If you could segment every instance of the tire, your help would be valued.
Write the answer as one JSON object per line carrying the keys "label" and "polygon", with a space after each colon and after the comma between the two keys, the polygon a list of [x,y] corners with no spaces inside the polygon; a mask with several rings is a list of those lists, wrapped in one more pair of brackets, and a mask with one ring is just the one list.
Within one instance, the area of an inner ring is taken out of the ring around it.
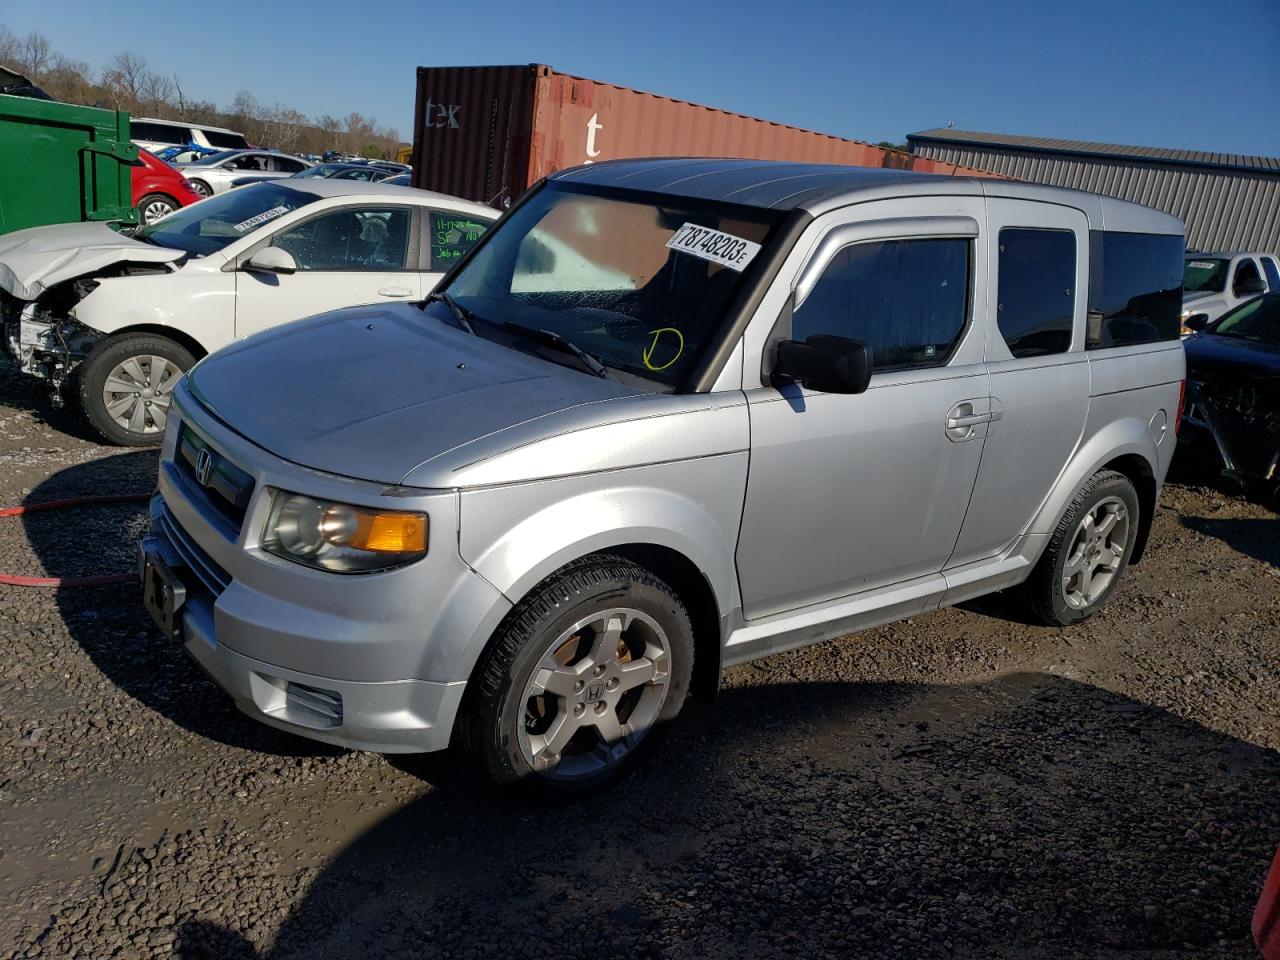
{"label": "tire", "polygon": [[109,443],[124,446],[144,446],[158,443],[162,437],[172,390],[181,376],[195,364],[190,351],[173,340],[159,335],[143,333],[108,338],[99,344],[79,368],[79,400],[81,409],[91,426]]}
{"label": "tire", "polygon": [[179,204],[173,197],[162,193],[153,193],[142,198],[137,205],[140,223],[145,226],[179,209]]}
{"label": "tire", "polygon": [[[666,583],[635,563],[614,555],[596,555],[570,564],[538,586],[509,613],[473,671],[455,731],[454,747],[463,763],[484,780],[501,787],[526,789],[553,796],[575,795],[597,789],[626,775],[655,744],[681,709],[689,687],[694,651],[691,622],[683,603]],[[626,738],[606,742],[603,729]],[[567,741],[564,730],[577,730]]]}
{"label": "tire", "polygon": [[[1140,510],[1137,494],[1130,480],[1119,472],[1104,469],[1089,479],[1070,504],[1025,586],[1029,609],[1035,618],[1046,625],[1064,627],[1082,622],[1102,608],[1109,600],[1127,567],[1138,534]],[[1105,532],[1099,528],[1109,523]]]}
{"label": "tire", "polygon": [[200,179],[191,179],[190,181],[193,191],[203,198],[211,197],[214,192],[210,185],[206,182]]}

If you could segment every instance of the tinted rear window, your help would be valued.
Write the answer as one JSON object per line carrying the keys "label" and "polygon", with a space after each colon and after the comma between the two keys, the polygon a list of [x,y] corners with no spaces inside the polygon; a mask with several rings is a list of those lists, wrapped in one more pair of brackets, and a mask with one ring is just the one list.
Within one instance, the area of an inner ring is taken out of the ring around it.
{"label": "tinted rear window", "polygon": [[245,137],[240,134],[208,130],[201,130],[211,146],[226,149],[244,149],[249,147]]}
{"label": "tinted rear window", "polygon": [[1066,352],[1071,345],[1075,296],[1076,246],[1075,234],[1068,230],[1022,228],[1003,228],[999,234],[998,295],[998,326],[1013,358],[1032,357]]}
{"label": "tinted rear window", "polygon": [[1091,235],[1091,256],[1087,350],[1179,339],[1184,250],[1183,238],[1175,236],[1093,231]]}
{"label": "tinted rear window", "polygon": [[130,138],[173,145],[181,145],[190,141],[191,135],[189,130],[179,126],[160,123],[130,121]]}

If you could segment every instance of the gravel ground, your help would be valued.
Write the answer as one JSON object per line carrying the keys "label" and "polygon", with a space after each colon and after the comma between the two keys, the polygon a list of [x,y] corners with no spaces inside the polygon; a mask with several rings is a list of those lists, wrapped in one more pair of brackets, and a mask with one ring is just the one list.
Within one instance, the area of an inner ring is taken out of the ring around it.
{"label": "gravel ground", "polygon": [[[1159,511],[1147,560],[1130,574],[1110,608],[1084,626],[1060,631],[1027,626],[1003,599],[923,617],[733,670],[717,704],[692,704],[649,766],[608,794],[562,808],[529,807],[440,786],[430,764],[338,751],[268,729],[242,717],[182,652],[157,638],[131,586],[53,591],[0,587],[0,956],[27,957],[338,958],[413,957],[808,957],[1113,958],[1252,957],[1247,920],[1280,832],[1280,520],[1270,509],[1210,490],[1170,485]],[[0,505],[84,493],[150,490],[155,454],[96,447],[70,418],[53,413],[9,371],[0,369]],[[0,571],[68,575],[131,569],[141,507],[123,506],[0,521]]]}

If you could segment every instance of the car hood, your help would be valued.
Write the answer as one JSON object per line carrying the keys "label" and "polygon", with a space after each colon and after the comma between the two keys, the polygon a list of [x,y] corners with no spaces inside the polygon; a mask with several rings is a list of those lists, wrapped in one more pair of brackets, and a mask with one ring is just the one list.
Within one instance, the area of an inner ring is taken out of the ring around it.
{"label": "car hood", "polygon": [[120,262],[140,262],[159,263],[175,261],[185,255],[183,251],[148,244],[122,235],[103,223],[88,222],[35,227],[0,236],[0,287],[21,300],[33,300],[55,284],[94,272]]}
{"label": "car hood", "polygon": [[1184,310],[1197,307],[1205,306],[1209,306],[1212,301],[1218,301],[1224,304],[1223,294],[1212,291],[1202,291],[1198,292],[1185,293],[1182,301]]}
{"label": "car hood", "polygon": [[1280,345],[1271,344],[1202,332],[1184,341],[1187,358],[1188,373],[1192,378],[1207,371],[1246,373],[1255,376],[1280,377]]}
{"label": "car hood", "polygon": [[283,326],[246,339],[202,361],[188,377],[191,394],[226,425],[250,441],[291,462],[330,473],[390,484],[400,483],[417,465],[459,446],[543,416],[583,404],[635,395],[637,390],[533,357],[440,323],[411,305],[349,308]]}

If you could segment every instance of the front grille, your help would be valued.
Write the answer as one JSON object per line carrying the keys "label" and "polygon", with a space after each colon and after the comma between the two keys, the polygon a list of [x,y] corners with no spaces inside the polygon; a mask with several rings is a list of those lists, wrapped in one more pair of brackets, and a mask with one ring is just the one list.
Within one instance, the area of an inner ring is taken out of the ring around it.
{"label": "front grille", "polygon": [[234,464],[185,424],[180,429],[174,462],[179,474],[185,479],[192,492],[198,492],[213,510],[237,532],[242,525],[254,488],[252,476]]}
{"label": "front grille", "polygon": [[1222,428],[1232,434],[1264,434],[1280,440],[1280,380],[1256,376],[1241,372],[1225,375],[1215,371],[1195,376],[1198,395],[1212,405],[1214,413]]}
{"label": "front grille", "polygon": [[153,531],[165,537],[183,563],[196,577],[215,599],[229,586],[232,578],[190,537],[173,516],[166,504],[161,503],[158,510],[153,509],[152,519]]}

